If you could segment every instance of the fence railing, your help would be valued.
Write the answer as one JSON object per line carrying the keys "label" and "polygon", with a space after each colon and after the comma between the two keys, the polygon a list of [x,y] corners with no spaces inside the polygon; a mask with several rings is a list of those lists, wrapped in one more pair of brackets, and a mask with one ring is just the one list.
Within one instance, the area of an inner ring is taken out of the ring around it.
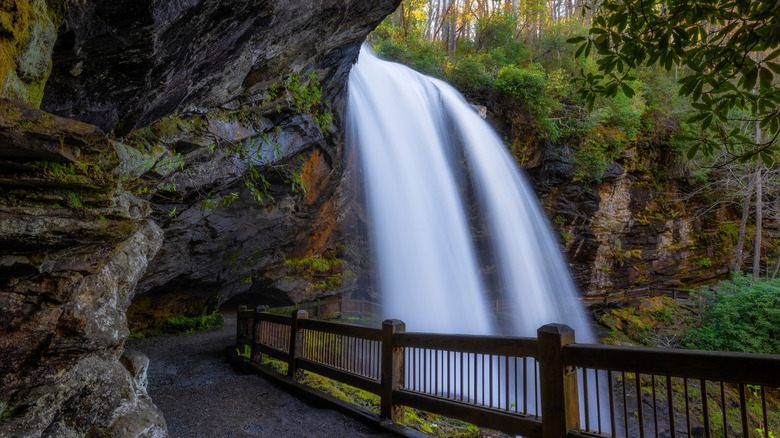
{"label": "fence railing", "polygon": [[637,436],[642,437],[700,437],[729,436],[774,438],[780,433],[780,355],[767,355],[576,344],[572,328],[555,323],[539,328],[536,338],[452,335],[406,332],[403,321],[385,320],[381,329],[307,319],[307,311],[295,310],[290,317],[268,313],[262,307],[255,310],[238,309],[237,341],[251,348],[251,361],[259,362],[264,354],[288,363],[288,377],[298,380],[306,370],[365,390],[380,396],[380,417],[403,423],[405,406],[412,407],[516,435],[531,437]]}
{"label": "fence railing", "polygon": [[267,311],[272,313],[289,315],[293,310],[306,310],[311,318],[379,318],[381,315],[381,305],[376,302],[363,299],[355,299],[340,297],[305,303],[292,306],[272,308],[268,308]]}

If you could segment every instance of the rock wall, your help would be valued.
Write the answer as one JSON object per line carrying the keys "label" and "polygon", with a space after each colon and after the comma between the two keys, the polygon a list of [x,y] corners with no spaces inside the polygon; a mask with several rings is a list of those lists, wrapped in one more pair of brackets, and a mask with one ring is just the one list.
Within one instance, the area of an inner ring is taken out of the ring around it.
{"label": "rock wall", "polygon": [[145,393],[146,358],[123,348],[128,334],[126,312],[152,320],[160,313],[202,312],[241,292],[252,292],[274,304],[311,299],[343,284],[342,237],[344,186],[341,118],[347,74],[367,35],[401,0],[250,1],[200,0],[169,1],[111,1],[14,0],[0,10],[0,78],[4,100],[0,102],[0,384],[0,436],[165,436],[165,421]]}
{"label": "rock wall", "polygon": [[143,366],[131,366],[121,361],[124,341],[128,334],[125,316],[137,283],[162,242],[162,230],[147,218],[149,206],[120,187],[121,173],[115,172],[120,161],[109,139],[96,127],[51,115],[6,101],[0,101],[0,170],[0,245],[3,249],[0,272],[0,436],[79,436],[100,432],[108,436],[164,436],[166,428],[161,414],[146,395]]}
{"label": "rock wall", "polygon": [[637,142],[624,151],[619,159],[608,167],[599,184],[588,185],[574,179],[567,145],[548,145],[537,153],[539,158],[529,172],[535,182],[549,216],[558,232],[569,258],[573,276],[586,296],[598,297],[649,286],[663,288],[688,288],[723,278],[728,274],[736,242],[735,225],[740,220],[730,208],[723,207],[700,214],[709,205],[707,200],[691,195],[696,183],[688,181],[684,164],[678,163],[665,145]]}

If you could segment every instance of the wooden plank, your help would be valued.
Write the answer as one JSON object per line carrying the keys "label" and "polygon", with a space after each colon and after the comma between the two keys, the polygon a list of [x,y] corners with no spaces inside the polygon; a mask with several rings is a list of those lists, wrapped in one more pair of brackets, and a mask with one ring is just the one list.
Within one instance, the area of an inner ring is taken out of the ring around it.
{"label": "wooden plank", "polygon": [[292,318],[288,315],[281,315],[269,313],[256,313],[255,315],[257,321],[265,321],[278,324],[290,326]]}
{"label": "wooden plank", "polygon": [[542,438],[542,425],[540,420],[533,416],[491,409],[455,400],[442,399],[434,396],[425,395],[401,389],[394,391],[393,397],[395,401],[400,404],[464,421],[483,427],[494,429],[513,435],[519,435],[530,438]]}
{"label": "wooden plank", "polygon": [[471,335],[454,335],[425,333],[407,332],[397,334],[394,340],[397,346],[441,350],[456,351],[468,353],[526,357],[536,357],[537,351],[537,341],[533,338],[487,336]]}
{"label": "wooden plank", "polygon": [[312,372],[323,376],[364,390],[379,395],[381,388],[381,382],[361,376],[360,376],[306,359],[298,358],[297,362],[300,369]]}
{"label": "wooden plank", "polygon": [[717,381],[762,385],[776,387],[780,386],[780,355],[756,354],[729,352],[720,352],[598,345],[592,344],[572,344],[563,348],[564,362],[568,365],[599,369],[693,378]]}
{"label": "wooden plank", "polygon": [[259,344],[255,344],[255,351],[262,353],[277,359],[285,362],[289,362],[290,358],[289,354],[283,351],[258,343]]}
{"label": "wooden plank", "polygon": [[347,336],[377,341],[381,341],[381,330],[379,329],[358,325],[338,323],[309,319],[299,321],[299,327],[308,330],[313,330]]}

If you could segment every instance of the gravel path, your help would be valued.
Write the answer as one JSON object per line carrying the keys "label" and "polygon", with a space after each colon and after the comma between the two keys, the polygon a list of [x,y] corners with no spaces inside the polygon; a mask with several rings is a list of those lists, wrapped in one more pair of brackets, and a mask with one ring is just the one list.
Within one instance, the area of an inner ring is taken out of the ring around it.
{"label": "gravel path", "polygon": [[127,342],[127,347],[141,351],[150,358],[148,392],[165,417],[171,437],[308,437],[312,438],[367,437],[383,438],[393,436],[335,411],[314,407],[294,397],[260,376],[252,374],[242,374],[236,371],[225,360],[225,350],[235,342],[235,312],[224,314],[225,322],[222,329],[198,334],[151,338]]}

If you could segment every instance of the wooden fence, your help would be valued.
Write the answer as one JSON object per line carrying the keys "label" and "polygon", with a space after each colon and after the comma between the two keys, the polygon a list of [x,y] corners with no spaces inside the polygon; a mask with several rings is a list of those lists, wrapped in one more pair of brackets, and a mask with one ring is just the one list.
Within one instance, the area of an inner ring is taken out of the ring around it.
{"label": "wooden fence", "polygon": [[624,298],[632,298],[651,297],[664,296],[675,299],[689,299],[691,291],[673,288],[644,287],[638,289],[626,290],[623,295]]}
{"label": "wooden fence", "polygon": [[323,319],[334,318],[362,318],[369,319],[381,317],[381,305],[376,302],[363,299],[355,299],[339,297],[325,300],[320,300],[287,307],[268,308],[267,311],[270,313],[289,315],[292,311],[299,310],[306,310],[311,318]]}
{"label": "wooden fence", "polygon": [[288,363],[288,376],[298,380],[306,370],[380,395],[380,417],[403,423],[405,406],[412,407],[516,435],[528,437],[651,437],[696,437],[729,436],[773,438],[780,432],[780,393],[780,355],[767,355],[576,344],[573,330],[564,325],[552,324],[539,328],[536,338],[431,334],[406,332],[403,321],[385,320],[381,329],[308,319],[307,311],[296,310],[289,316],[239,308],[236,341],[251,348],[250,361],[259,362],[264,354]]}

